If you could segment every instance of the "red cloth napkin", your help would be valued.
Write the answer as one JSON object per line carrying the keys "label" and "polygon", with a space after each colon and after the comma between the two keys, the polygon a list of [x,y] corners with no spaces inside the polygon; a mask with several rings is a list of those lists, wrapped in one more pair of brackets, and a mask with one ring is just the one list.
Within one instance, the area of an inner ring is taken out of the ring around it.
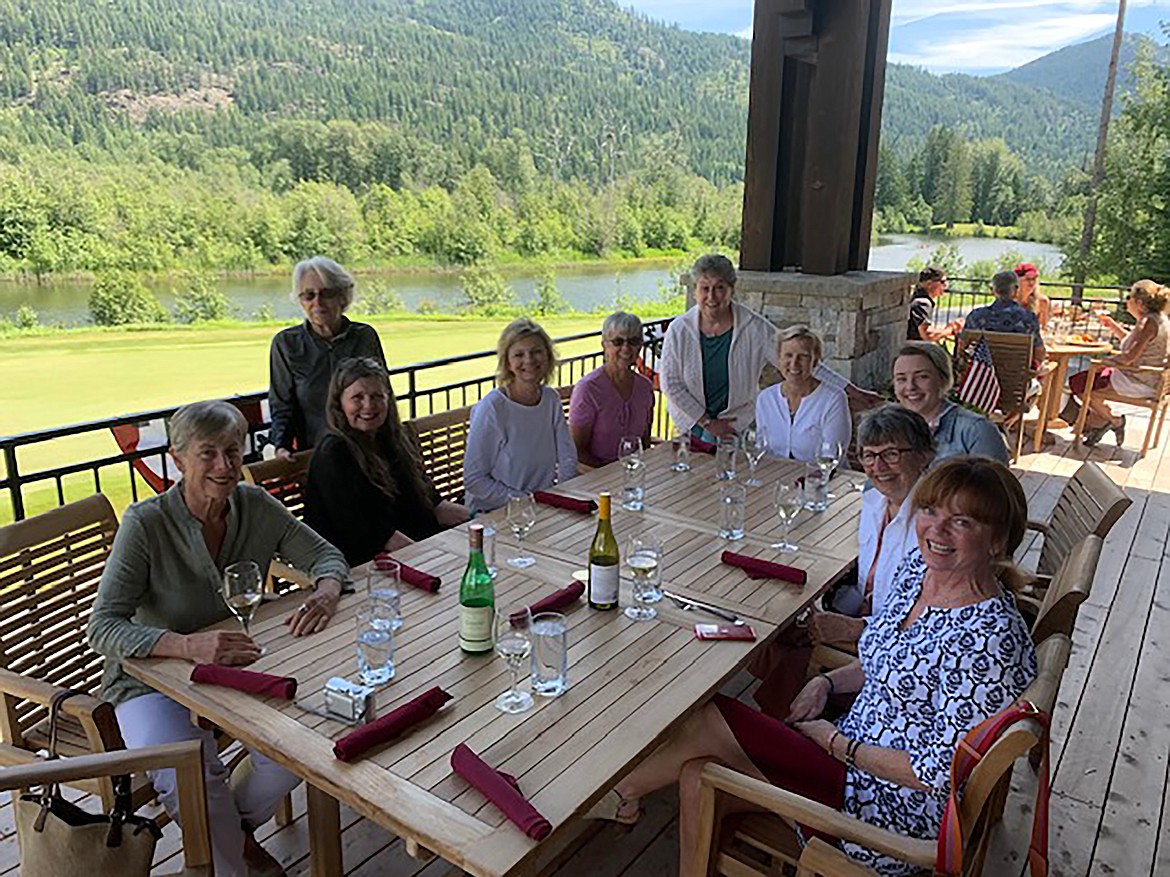
{"label": "red cloth napkin", "polygon": [[805,571],[800,569],[773,562],[728,551],[723,551],[721,558],[723,563],[743,569],[754,579],[767,578],[776,578],[802,585],[807,582],[807,575]]}
{"label": "red cloth napkin", "polygon": [[380,554],[375,556],[374,563],[377,569],[388,569],[388,562],[392,561],[398,564],[400,580],[405,583],[432,593],[438,592],[441,582],[441,578],[412,567],[400,561],[394,561],[389,554]]}
{"label": "red cloth napkin", "polygon": [[460,743],[452,753],[451,764],[454,771],[479,791],[532,839],[541,841],[551,833],[551,824],[523,797],[515,778],[491,767],[474,753],[466,744]]}
{"label": "red cloth napkin", "polygon": [[192,682],[222,686],[254,694],[290,699],[294,698],[297,688],[297,679],[290,677],[284,677],[232,667],[204,664],[198,664],[193,668],[190,678]]}
{"label": "red cloth napkin", "polygon": [[436,686],[383,716],[338,739],[334,746],[335,757],[346,762],[352,761],[371,748],[393,739],[414,725],[433,716],[452,696]]}
{"label": "red cloth napkin", "polygon": [[709,454],[714,455],[716,452],[716,445],[712,443],[702,440],[692,435],[690,439],[690,449],[692,452]]}
{"label": "red cloth napkin", "polygon": [[[547,596],[535,602],[528,607],[532,616],[545,612],[556,612],[577,602],[584,593],[585,585],[575,580],[570,585]],[[518,620],[522,613],[513,614],[513,620]]]}
{"label": "red cloth napkin", "polygon": [[592,500],[584,500],[544,491],[533,491],[533,498],[540,503],[585,514],[590,514],[598,509],[597,503]]}

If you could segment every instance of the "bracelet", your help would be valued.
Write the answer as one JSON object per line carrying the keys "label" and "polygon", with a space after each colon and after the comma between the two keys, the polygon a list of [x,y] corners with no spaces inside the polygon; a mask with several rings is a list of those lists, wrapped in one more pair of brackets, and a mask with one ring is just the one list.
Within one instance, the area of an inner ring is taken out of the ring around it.
{"label": "bracelet", "polygon": [[829,686],[829,692],[828,696],[830,697],[834,696],[835,692],[835,686],[833,681],[830,676],[826,673],[819,673],[818,676],[824,679],[828,682]]}
{"label": "bracelet", "polygon": [[860,740],[851,740],[846,750],[845,757],[845,763],[848,768],[855,768],[856,764],[856,755],[862,744]]}
{"label": "bracelet", "polygon": [[828,744],[827,749],[828,754],[835,759],[836,758],[833,747],[836,740],[841,734],[840,729],[835,729]]}

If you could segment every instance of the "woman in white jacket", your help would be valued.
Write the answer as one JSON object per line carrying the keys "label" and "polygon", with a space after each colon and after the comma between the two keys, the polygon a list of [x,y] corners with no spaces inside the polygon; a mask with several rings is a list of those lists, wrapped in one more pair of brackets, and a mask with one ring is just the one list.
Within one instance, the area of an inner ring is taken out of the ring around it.
{"label": "woman in white jacket", "polygon": [[776,366],[775,328],[766,318],[732,300],[737,276],[731,261],[719,254],[700,256],[691,270],[696,305],[671,323],[665,335],[662,352],[661,383],[671,417],[679,431],[692,431],[698,426],[700,437],[710,440],[733,435],[753,422],[761,372],[768,362]]}

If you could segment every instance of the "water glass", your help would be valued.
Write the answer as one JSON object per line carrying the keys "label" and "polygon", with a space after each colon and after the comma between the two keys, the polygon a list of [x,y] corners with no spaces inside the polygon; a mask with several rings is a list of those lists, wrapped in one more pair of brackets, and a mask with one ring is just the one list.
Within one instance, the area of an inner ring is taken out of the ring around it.
{"label": "water glass", "polygon": [[828,491],[828,484],[835,469],[840,465],[840,461],[844,453],[844,449],[841,443],[836,441],[822,438],[819,443],[815,461],[824,473],[824,481],[826,489],[826,501],[838,498]]}
{"label": "water glass", "polygon": [[674,462],[671,468],[673,472],[687,472],[691,470],[690,455],[690,433],[681,433],[675,435],[672,441],[672,446],[674,454]]}
{"label": "water glass", "polygon": [[805,499],[804,508],[813,512],[824,512],[828,506],[828,490],[829,470],[825,470],[815,462],[806,463],[806,469],[804,479],[804,495]]}
{"label": "water glass", "polygon": [[717,479],[723,481],[735,481],[737,473],[738,439],[734,437],[725,437],[718,440],[715,459]]}
{"label": "water glass", "polygon": [[749,478],[743,483],[750,487],[760,487],[762,483],[757,476],[756,471],[759,463],[767,451],[767,436],[763,427],[756,426],[747,428],[743,435],[743,446],[749,469]]}
{"label": "water glass", "polygon": [[358,675],[360,680],[366,685],[375,686],[386,684],[394,677],[393,648],[393,629],[373,606],[372,600],[359,609],[356,615],[356,632]]}
{"label": "water glass", "polygon": [[660,588],[663,551],[661,541],[653,536],[646,534],[633,537],[627,542],[626,556],[626,564],[632,574],[633,584],[633,604],[625,609],[625,615],[635,620],[648,620],[656,617],[656,611],[649,605],[661,600],[663,595]]}
{"label": "water glass", "polygon": [[532,644],[531,663],[531,686],[534,693],[548,697],[557,697],[568,688],[567,671],[567,624],[564,614],[550,612],[537,614],[533,619],[530,631]]}
{"label": "water glass", "polygon": [[520,495],[509,498],[506,513],[506,519],[510,528],[517,539],[517,555],[507,560],[508,565],[520,569],[529,567],[536,562],[534,557],[524,552],[523,539],[527,532],[535,524],[535,502],[532,493],[525,493]]}
{"label": "water glass", "polygon": [[378,561],[378,567],[372,570],[367,577],[367,592],[371,609],[393,629],[397,630],[403,625],[400,610],[400,565],[395,561]]}
{"label": "water glass", "polygon": [[495,702],[496,709],[509,714],[520,713],[532,708],[534,701],[530,693],[519,690],[519,675],[522,665],[529,661],[532,648],[531,630],[533,619],[526,603],[505,603],[496,606],[495,615],[495,652],[508,664],[511,682],[509,690],[499,696]]}
{"label": "water glass", "polygon": [[645,485],[646,465],[640,458],[632,457],[627,459],[624,469],[624,474],[622,500],[622,508],[628,511],[641,512],[644,507]]}
{"label": "water glass", "polygon": [[719,535],[728,540],[738,540],[744,538],[744,529],[746,494],[746,488],[741,484],[731,482],[721,486],[722,522]]}

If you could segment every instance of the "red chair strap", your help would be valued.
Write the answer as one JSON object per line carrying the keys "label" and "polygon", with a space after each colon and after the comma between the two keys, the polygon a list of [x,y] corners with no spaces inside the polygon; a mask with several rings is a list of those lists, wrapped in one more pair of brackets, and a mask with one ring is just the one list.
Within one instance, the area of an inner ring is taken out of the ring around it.
{"label": "red chair strap", "polygon": [[1029,702],[1020,701],[986,720],[967,733],[958,745],[951,767],[951,788],[939,831],[935,873],[941,877],[957,877],[961,873],[963,854],[963,840],[959,817],[959,791],[981,759],[1005,730],[1019,721],[1034,720],[1040,725],[1042,758],[1038,771],[1038,783],[1029,853],[1030,877],[1045,877],[1048,872],[1048,823],[1050,788],[1049,765],[1049,739],[1050,717]]}

